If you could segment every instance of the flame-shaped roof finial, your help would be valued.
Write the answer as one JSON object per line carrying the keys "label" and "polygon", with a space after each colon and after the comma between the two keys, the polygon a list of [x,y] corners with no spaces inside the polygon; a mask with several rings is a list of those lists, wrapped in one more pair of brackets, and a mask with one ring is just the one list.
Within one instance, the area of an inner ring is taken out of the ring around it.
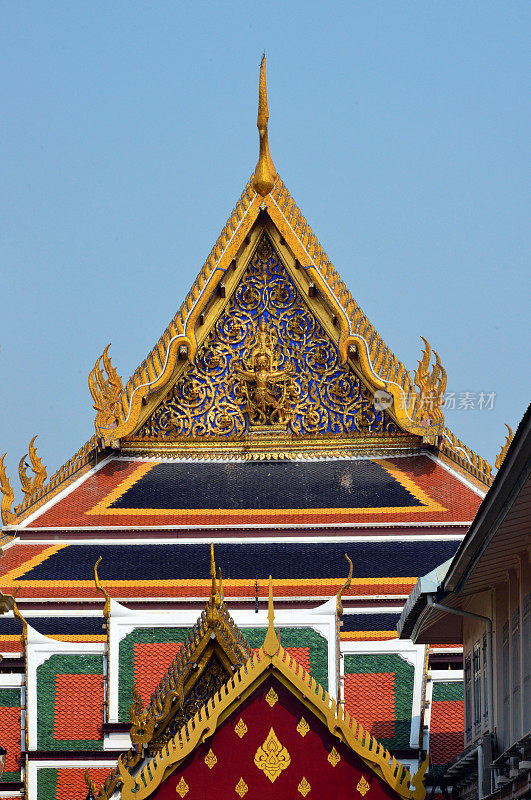
{"label": "flame-shaped roof finial", "polygon": [[274,185],[276,175],[276,171],[269,151],[268,136],[268,122],[269,116],[267,98],[266,65],[266,57],[264,52],[260,66],[259,89],[259,99],[257,124],[260,140],[260,146],[259,157],[252,180],[252,184],[257,193],[264,197],[270,192]]}
{"label": "flame-shaped roof finial", "polygon": [[278,652],[280,645],[274,626],[274,613],[272,577],[269,575],[269,588],[268,611],[268,629],[262,646],[264,651],[268,655],[273,656]]}
{"label": "flame-shaped roof finial", "polygon": [[218,619],[218,611],[221,605],[221,599],[217,581],[216,578],[216,567],[214,553],[214,545],[212,541],[210,554],[211,558],[210,568],[211,584],[211,591],[207,606],[207,618],[211,626],[215,625]]}

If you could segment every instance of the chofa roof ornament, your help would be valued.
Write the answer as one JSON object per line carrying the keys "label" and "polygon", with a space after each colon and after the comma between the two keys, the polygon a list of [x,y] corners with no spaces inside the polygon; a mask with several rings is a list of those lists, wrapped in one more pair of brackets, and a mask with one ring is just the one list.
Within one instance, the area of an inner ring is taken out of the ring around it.
{"label": "chofa roof ornament", "polygon": [[506,427],[508,431],[505,442],[496,458],[495,462],[495,466],[497,470],[499,470],[505,458],[511,443],[514,437],[514,434],[510,426],[506,424]]}
{"label": "chofa roof ornament", "polygon": [[259,99],[257,125],[260,139],[260,146],[259,157],[251,183],[256,192],[264,197],[270,192],[274,185],[276,176],[276,170],[269,151],[268,134],[268,122],[269,116],[267,98],[266,67],[266,57],[264,52],[260,66],[259,89]]}

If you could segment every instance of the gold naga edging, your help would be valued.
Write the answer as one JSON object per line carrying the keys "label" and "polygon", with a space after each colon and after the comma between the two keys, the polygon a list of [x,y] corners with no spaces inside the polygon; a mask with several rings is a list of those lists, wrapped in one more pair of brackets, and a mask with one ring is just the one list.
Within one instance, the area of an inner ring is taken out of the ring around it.
{"label": "gold naga edging", "polygon": [[495,466],[497,470],[499,470],[506,456],[511,443],[514,437],[514,434],[510,426],[506,424],[507,431],[508,431],[505,442],[496,458],[495,462]]}
{"label": "gold naga edging", "polygon": [[342,616],[343,612],[342,597],[345,592],[350,588],[352,580],[353,570],[353,562],[345,552],[345,558],[349,565],[349,572],[347,577],[344,583],[341,588],[338,592],[336,598],[336,614],[338,619]]}
{"label": "gold naga edging", "polygon": [[[42,488],[47,476],[47,471],[41,460],[37,455],[34,443],[37,437],[37,435],[32,438],[28,449],[29,453],[23,456],[19,463],[19,475],[23,491],[27,500],[30,497],[37,491]],[[34,474],[33,480],[30,479],[26,471],[27,465],[25,460],[29,456],[31,463],[31,467]]]}
{"label": "gold naga edging", "polygon": [[447,381],[446,371],[442,365],[438,353],[434,351],[435,363],[430,371],[429,367],[431,358],[431,348],[427,340],[422,336],[424,343],[423,357],[418,361],[418,368],[415,373],[415,383],[419,390],[419,401],[416,408],[416,419],[427,427],[437,424],[441,425],[445,422],[442,410],[444,403],[444,393],[446,389]]}
{"label": "gold naga edging", "polygon": [[[89,388],[94,401],[94,408],[96,412],[95,427],[97,432],[101,428],[111,428],[117,425],[119,417],[118,409],[123,388],[121,379],[111,362],[111,358],[108,354],[110,343],[97,361],[89,376]],[[103,361],[103,370],[100,366]]]}
{"label": "gold naga edging", "polygon": [[331,734],[351,749],[404,800],[424,800],[426,792],[423,781],[428,762],[427,756],[412,780],[408,770],[343,709],[335,701],[281,646],[274,628],[274,614],[272,594],[272,582],[270,577],[269,595],[268,628],[264,642],[258,653],[253,655],[193,717],[134,776],[128,769],[124,757],[120,755],[118,767],[122,783],[121,800],[146,800],[169,775],[182,764],[185,758],[215,733],[218,726],[267,674],[272,674],[291,691],[295,690],[303,699],[305,703],[328,728]]}
{"label": "gold naga edging", "polygon": [[10,524],[15,521],[16,515],[11,509],[14,499],[14,493],[4,464],[4,460],[7,453],[5,453],[0,459],[0,487],[2,492],[1,509],[1,519],[3,524],[6,525]]}
{"label": "gold naga edging", "polygon": [[89,793],[88,796],[95,798],[96,794],[96,790],[94,782],[90,778],[88,767],[84,773],[84,779]]}
{"label": "gold naga edging", "polygon": [[[19,519],[24,513],[34,509],[35,504],[44,499],[48,499],[64,487],[65,483],[72,480],[74,475],[77,477],[80,471],[85,467],[89,467],[95,459],[98,449],[98,444],[95,434],[69,459],[49,478],[48,482],[41,487],[34,490],[32,494],[26,497],[20,504],[15,507],[14,512]],[[1,481],[1,469],[0,471],[0,483]]]}
{"label": "gold naga edging", "polygon": [[98,567],[102,560],[102,557],[100,556],[94,566],[94,577],[95,585],[97,589],[105,598],[105,603],[103,613],[105,620],[108,621],[110,613],[110,605],[111,599],[109,594],[102,584],[99,578],[98,571]]}
{"label": "gold naga edging", "polygon": [[[35,442],[37,435],[35,435],[29,444],[28,453],[21,458],[19,464],[19,475],[23,492],[25,496],[24,501],[26,501],[42,489],[47,476],[47,471],[36,451]],[[16,521],[17,513],[11,510],[14,499],[14,494],[6,470],[4,463],[4,459],[7,454],[6,452],[0,459],[0,488],[2,492],[1,513],[2,524],[10,524]],[[29,456],[31,463],[31,468],[34,474],[33,480],[28,476],[27,471],[28,464],[25,462]]]}

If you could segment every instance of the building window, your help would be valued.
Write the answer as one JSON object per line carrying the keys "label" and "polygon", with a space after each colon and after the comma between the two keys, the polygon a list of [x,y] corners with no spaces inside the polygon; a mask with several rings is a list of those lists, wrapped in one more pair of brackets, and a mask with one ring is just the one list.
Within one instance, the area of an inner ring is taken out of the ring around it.
{"label": "building window", "polygon": [[465,659],[464,679],[465,689],[465,740],[467,741],[471,739],[472,729],[472,710],[471,703],[472,681],[471,657],[469,653]]}
{"label": "building window", "polygon": [[531,592],[524,597],[523,607],[522,628],[522,641],[524,646],[523,657],[523,702],[524,714],[523,729],[526,731],[531,730]]}
{"label": "building window", "polygon": [[483,708],[483,721],[485,727],[488,723],[488,703],[489,699],[488,694],[488,659],[489,655],[488,651],[487,634],[483,634],[482,647],[483,669],[483,695],[484,699]]}
{"label": "building window", "polygon": [[512,717],[513,723],[512,738],[516,741],[520,736],[520,643],[520,609],[519,607],[512,613],[511,624],[511,662],[512,704]]}
{"label": "building window", "polygon": [[480,642],[478,641],[474,644],[473,651],[473,695],[474,717],[474,735],[477,736],[479,734],[481,726],[481,712],[482,708],[481,703],[481,684],[482,680],[481,659],[481,651]]}

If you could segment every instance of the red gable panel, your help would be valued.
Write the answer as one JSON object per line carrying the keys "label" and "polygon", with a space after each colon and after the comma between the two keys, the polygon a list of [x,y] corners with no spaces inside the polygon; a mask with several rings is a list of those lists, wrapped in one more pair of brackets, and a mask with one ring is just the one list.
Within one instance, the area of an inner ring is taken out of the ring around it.
{"label": "red gable panel", "polygon": [[180,797],[186,800],[202,800],[208,797],[253,798],[285,800],[309,796],[312,800],[365,798],[372,800],[395,799],[399,796],[370,770],[361,759],[337,739],[303,702],[299,700],[274,677],[266,679],[219,727],[152,795],[153,800],[175,800]]}

